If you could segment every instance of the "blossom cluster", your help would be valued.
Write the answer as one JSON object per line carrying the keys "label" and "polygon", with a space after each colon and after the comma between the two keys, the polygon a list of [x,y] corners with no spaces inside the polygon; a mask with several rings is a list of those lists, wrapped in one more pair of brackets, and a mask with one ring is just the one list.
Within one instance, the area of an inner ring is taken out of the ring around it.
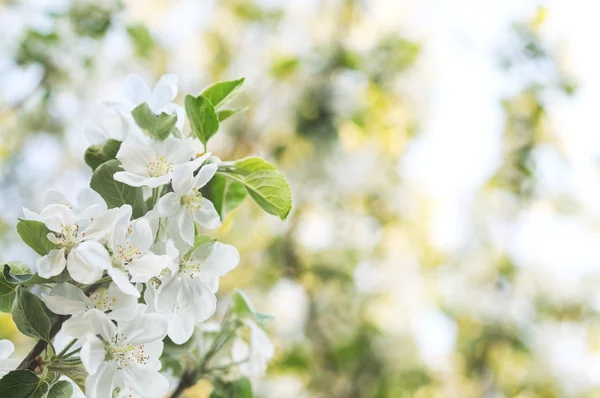
{"label": "blossom cluster", "polygon": [[[264,186],[271,187],[280,177],[271,165],[257,158],[248,158],[239,164],[225,163],[205,151],[211,126],[200,124],[217,114],[216,108],[233,90],[238,83],[225,82],[188,103],[187,97],[185,109],[173,102],[178,92],[176,75],[163,75],[152,89],[140,77],[134,74],[126,78],[124,90],[130,103],[107,103],[120,118],[121,130],[117,131],[98,125],[88,125],[84,132],[93,145],[86,153],[86,161],[94,171],[90,187],[80,192],[74,203],[57,191],[48,192],[40,213],[25,208],[20,233],[25,242],[42,255],[36,261],[37,278],[41,281],[34,291],[50,312],[63,317],[61,333],[74,339],[61,355],[48,355],[48,370],[60,368],[55,364],[75,346],[87,374],[84,386],[86,397],[111,398],[115,396],[163,397],[174,387],[160,370],[165,338],[176,345],[188,343],[201,324],[215,315],[220,279],[239,265],[240,255],[236,247],[214,240],[205,233],[220,227],[227,198],[217,197],[221,205],[220,212],[203,193],[223,165],[225,170],[236,170],[231,183],[242,185],[261,207],[274,215],[281,207],[282,196],[260,190]],[[230,341],[230,359],[240,375],[257,376],[263,373],[273,354],[273,346],[257,319],[240,317],[232,323],[226,319],[209,334],[218,336],[220,331],[226,331]],[[191,132],[185,134],[185,113],[190,117]],[[16,321],[17,303],[25,299],[18,295],[12,310]],[[40,332],[40,337],[52,345],[52,337]],[[41,233],[31,234],[33,228],[41,228]],[[246,301],[243,307],[255,312]]]}

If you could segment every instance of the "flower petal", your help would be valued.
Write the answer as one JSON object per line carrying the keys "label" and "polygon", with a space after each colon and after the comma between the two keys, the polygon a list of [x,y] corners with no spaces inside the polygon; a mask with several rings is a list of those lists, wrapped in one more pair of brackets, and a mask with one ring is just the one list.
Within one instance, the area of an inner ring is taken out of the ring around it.
{"label": "flower petal", "polygon": [[174,192],[180,196],[187,195],[191,190],[192,192],[194,178],[193,175],[193,171],[186,167],[180,167],[174,171],[173,175],[172,184]]}
{"label": "flower petal", "polygon": [[145,398],[161,398],[165,396],[169,387],[169,381],[161,374],[147,365],[139,365],[137,366],[130,366],[123,369],[123,378],[125,385],[131,389],[135,393]]}
{"label": "flower petal", "polygon": [[215,174],[218,168],[217,164],[212,163],[201,167],[198,173],[194,179],[194,187],[197,189],[204,187],[208,182]]}
{"label": "flower petal", "polygon": [[56,314],[67,315],[74,315],[83,314],[91,304],[91,300],[85,295],[81,289],[69,283],[60,283],[55,286],[49,295],[42,295],[42,299],[49,309]]}
{"label": "flower petal", "polygon": [[171,340],[176,344],[182,345],[189,340],[193,334],[195,325],[195,318],[186,312],[181,311],[172,315],[171,314],[168,330],[168,335]]}
{"label": "flower petal", "polygon": [[5,339],[1,340],[0,341],[0,359],[6,359],[10,357],[14,352],[15,348],[13,343],[9,340]]}
{"label": "flower petal", "polygon": [[144,186],[147,179],[147,176],[135,174],[127,171],[117,172],[113,175],[113,179],[120,182],[133,187],[137,187]]}
{"label": "flower petal", "polygon": [[73,225],[77,222],[77,218],[71,208],[65,205],[61,204],[52,204],[45,207],[40,214],[43,221],[50,230],[57,232],[61,232],[64,227],[68,225]]}
{"label": "flower petal", "polygon": [[154,241],[154,237],[148,220],[144,218],[140,218],[134,222],[131,228],[131,232],[127,238],[127,242],[131,245],[132,248],[137,248],[139,252],[144,253],[148,251],[152,245]]}
{"label": "flower petal", "polygon": [[107,205],[103,198],[95,191],[90,188],[84,188],[77,196],[77,204],[80,214],[78,215],[78,219],[82,219],[93,218],[98,216],[107,210]]}
{"label": "flower petal", "polygon": [[75,281],[86,284],[90,284],[99,280],[102,276],[104,270],[109,268],[111,263],[109,254],[103,245],[95,241],[85,241],[72,250],[67,259],[67,267],[70,275]]}
{"label": "flower petal", "polygon": [[37,259],[36,264],[37,271],[40,276],[44,278],[49,278],[53,276],[59,275],[64,269],[66,265],[67,261],[65,257],[65,248],[61,249],[54,249],[50,251],[47,255]]}
{"label": "flower petal", "polygon": [[[87,398],[112,398],[116,382],[116,369],[113,368],[112,364],[102,362],[95,367],[95,371],[93,372],[87,371],[91,373],[86,379],[85,386]],[[83,347],[82,349],[82,363],[83,361]],[[102,353],[104,356],[104,350],[102,347]]]}
{"label": "flower petal", "polygon": [[214,314],[216,310],[216,296],[205,283],[197,279],[192,280],[188,279],[183,279],[182,287],[178,298],[178,302],[188,304],[193,307],[193,315],[196,321],[200,322],[204,322]]}
{"label": "flower petal", "polygon": [[201,208],[194,213],[194,219],[203,227],[207,229],[215,229],[221,227],[221,222],[220,217],[211,201],[205,198],[201,198]]}
{"label": "flower petal", "polygon": [[181,199],[179,195],[174,192],[169,192],[160,198],[157,202],[155,208],[158,213],[160,217],[167,217],[172,215],[176,213],[181,207]]}
{"label": "flower petal", "polygon": [[168,317],[161,314],[152,313],[148,314],[144,314],[128,322],[122,322],[119,326],[119,331],[123,333],[127,338],[129,344],[136,346],[152,342],[161,340],[166,336],[168,327]]}
{"label": "flower petal", "polygon": [[130,273],[132,282],[147,282],[150,278],[158,276],[163,269],[167,268],[172,261],[167,255],[157,255],[150,252],[132,261],[128,266],[128,272]]}
{"label": "flower petal", "polygon": [[233,246],[221,243],[220,241],[201,246],[192,253],[193,258],[202,258],[201,251],[205,250],[204,246],[208,246],[212,248],[209,255],[201,260],[202,265],[201,272],[207,276],[218,277],[222,277],[235,268],[239,263],[240,259],[240,255],[237,249]]}
{"label": "flower petal", "polygon": [[140,293],[138,291],[135,286],[130,283],[128,275],[123,271],[110,267],[107,271],[112,278],[115,283],[123,293],[136,297],[140,297]]}
{"label": "flower petal", "polygon": [[124,83],[124,88],[125,94],[129,100],[136,106],[148,100],[151,94],[150,88],[143,79],[142,77],[136,74],[130,74],[125,78]]}

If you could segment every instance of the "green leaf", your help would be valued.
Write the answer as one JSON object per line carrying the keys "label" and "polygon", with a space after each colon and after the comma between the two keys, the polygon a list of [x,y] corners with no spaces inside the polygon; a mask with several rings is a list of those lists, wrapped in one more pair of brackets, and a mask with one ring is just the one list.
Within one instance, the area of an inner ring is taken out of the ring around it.
{"label": "green leaf", "polygon": [[243,184],[239,183],[217,173],[202,190],[202,194],[208,197],[214,205],[222,220],[233,210],[243,203],[247,196],[247,192]]}
{"label": "green leaf", "polygon": [[31,274],[30,268],[24,263],[17,261],[5,263],[2,274],[2,278],[7,282],[15,286],[20,284],[27,285],[36,285],[48,283],[59,283],[59,281],[54,279],[48,279],[40,277],[38,274]]}
{"label": "green leaf", "polygon": [[49,391],[46,398],[69,398],[72,396],[73,390],[72,384],[65,380],[59,381],[51,386]]}
{"label": "green leaf", "polygon": [[116,155],[120,149],[121,141],[112,139],[107,139],[103,146],[97,145],[93,145],[87,148],[84,155],[84,159],[87,165],[93,170],[105,162],[116,158]]}
{"label": "green leaf", "polygon": [[219,110],[217,113],[220,122],[222,122],[232,116],[247,109],[248,108],[245,107],[241,108],[231,109],[227,109]]}
{"label": "green leaf", "polygon": [[283,175],[271,164],[263,159],[256,157],[249,157],[232,163],[219,166],[218,174],[222,175],[230,179],[243,185],[253,200],[264,210],[270,214],[279,216],[282,220],[286,219],[292,207],[292,200],[291,187]]}
{"label": "green leaf", "polygon": [[21,288],[17,290],[17,296],[13,306],[12,313],[13,319],[19,331],[27,336],[42,339],[50,342],[50,335],[51,321],[49,316],[50,312],[41,299],[34,294]]}
{"label": "green leaf", "polygon": [[138,106],[132,111],[132,115],[137,125],[148,133],[152,137],[159,140],[165,140],[175,127],[177,120],[177,114],[170,115],[164,112],[159,115],[155,115],[150,108],[148,104],[145,102]]}
{"label": "green leaf", "polygon": [[47,254],[53,249],[57,248],[57,245],[50,241],[47,236],[51,231],[47,228],[45,224],[39,221],[19,219],[17,226],[17,231],[23,241],[37,253],[43,256]]}
{"label": "green leaf", "polygon": [[195,136],[203,143],[205,147],[209,139],[218,131],[219,125],[219,119],[213,106],[209,100],[203,96],[194,97],[190,95],[186,95],[185,100],[185,106],[186,112],[190,121],[190,125]]}
{"label": "green leaf", "polygon": [[238,289],[235,289],[232,296],[233,302],[233,308],[236,314],[241,316],[245,316],[249,315],[255,317],[256,312],[250,300],[244,292]]}
{"label": "green leaf", "polygon": [[200,94],[210,101],[212,105],[216,108],[225,103],[233,97],[244,82],[244,78],[230,81],[224,81],[215,83],[210,86]]}
{"label": "green leaf", "polygon": [[125,204],[131,205],[133,209],[133,218],[141,217],[145,211],[145,206],[143,198],[143,191],[141,187],[132,187],[123,183],[114,180],[114,174],[122,169],[118,160],[114,159],[104,163],[95,170],[91,178],[90,187],[100,194],[107,204],[109,208],[119,207]]}
{"label": "green leaf", "polygon": [[242,398],[252,398],[254,397],[250,380],[245,377],[238,380],[233,383],[233,394],[229,397]]}
{"label": "green leaf", "polygon": [[130,37],[136,52],[139,56],[145,58],[149,58],[155,45],[152,37],[147,27],[143,24],[136,24],[127,26],[127,32]]}
{"label": "green leaf", "polygon": [[13,398],[43,398],[47,392],[49,387],[47,383],[40,379],[36,374],[29,370],[16,370],[8,373],[0,379],[0,397]]}

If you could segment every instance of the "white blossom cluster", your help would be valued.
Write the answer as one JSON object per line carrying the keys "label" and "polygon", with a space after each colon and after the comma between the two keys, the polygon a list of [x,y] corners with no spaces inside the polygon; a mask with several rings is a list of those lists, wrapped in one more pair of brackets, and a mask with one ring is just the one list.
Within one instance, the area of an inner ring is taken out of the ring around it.
{"label": "white blossom cluster", "polygon": [[[172,102],[177,94],[177,77],[165,74],[152,90],[138,75],[126,78],[125,90],[130,104],[110,104],[122,118],[123,128],[116,137],[101,126],[88,126],[85,133],[93,143],[100,144],[111,137],[123,141],[116,156],[123,170],[114,174],[114,180],[133,187],[144,187],[146,198],[153,206],[142,217],[134,218],[131,204],[110,208],[102,197],[92,189],[82,191],[74,204],[59,192],[51,191],[46,195],[44,207],[39,213],[24,208],[25,219],[43,222],[50,232],[47,237],[56,247],[38,259],[36,265],[38,275],[46,279],[67,274],[72,281],[56,284],[42,299],[52,313],[71,316],[63,325],[62,331],[82,343],[80,358],[88,374],[85,386],[87,398],[112,398],[115,392],[147,398],[162,397],[173,387],[160,371],[163,340],[167,335],[174,344],[185,344],[192,336],[197,325],[208,320],[216,312],[218,280],[239,265],[240,255],[235,247],[210,239],[201,239],[203,231],[220,227],[221,220],[214,205],[198,191],[211,180],[217,171],[217,163],[206,163],[211,153],[204,153],[199,141],[192,137],[170,135],[161,141],[149,137],[132,121],[131,110],[145,102],[154,113],[178,114],[177,129],[182,131],[185,114],[182,108]],[[267,361],[273,356],[273,346],[264,331],[251,321],[246,321],[249,339],[235,338],[231,361],[241,362],[240,371],[246,375],[256,375],[265,371]]]}

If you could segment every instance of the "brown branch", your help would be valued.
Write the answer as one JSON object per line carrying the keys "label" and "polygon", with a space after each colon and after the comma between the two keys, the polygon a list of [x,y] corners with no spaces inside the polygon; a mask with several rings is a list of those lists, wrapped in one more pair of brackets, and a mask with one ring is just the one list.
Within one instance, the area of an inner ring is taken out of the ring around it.
{"label": "brown branch", "polygon": [[[33,348],[29,353],[18,366],[17,369],[28,369],[34,371],[40,364],[40,360],[39,358],[42,352],[47,348],[48,342],[44,340],[39,340]],[[53,324],[50,330],[49,335],[50,339],[54,338],[61,328],[63,324],[66,320],[70,318],[70,315],[58,315]]]}
{"label": "brown branch", "polygon": [[181,377],[178,385],[176,389],[170,398],[177,398],[181,397],[183,393],[186,389],[191,387],[196,384],[196,376],[194,370],[188,370],[183,373]]}

